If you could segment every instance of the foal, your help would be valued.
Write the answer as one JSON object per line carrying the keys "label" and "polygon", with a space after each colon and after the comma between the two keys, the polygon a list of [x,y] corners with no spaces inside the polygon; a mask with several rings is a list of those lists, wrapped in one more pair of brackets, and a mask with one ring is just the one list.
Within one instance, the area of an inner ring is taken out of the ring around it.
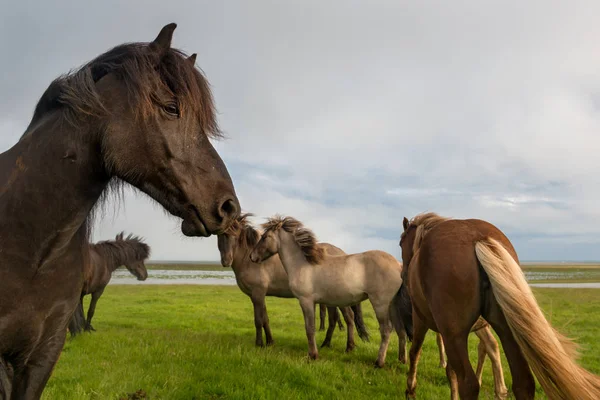
{"label": "foal", "polygon": [[399,310],[402,264],[389,254],[381,251],[369,251],[357,254],[334,256],[328,254],[318,245],[314,234],[294,218],[275,216],[263,225],[264,233],[250,254],[250,259],[254,262],[258,263],[278,254],[287,273],[291,291],[299,301],[304,315],[310,358],[318,359],[318,352],[315,341],[315,303],[341,307],[352,305],[369,299],[373,307],[380,326],[381,342],[376,367],[383,367],[385,360],[393,323],[400,340],[399,359],[405,363],[405,329],[398,317]]}
{"label": "foal", "polygon": [[83,330],[88,331],[95,331],[91,324],[98,300],[103,293],[111,278],[114,271],[123,264],[139,281],[144,281],[148,275],[144,262],[150,256],[150,247],[138,237],[130,235],[124,238],[123,231],[116,236],[115,241],[104,241],[89,245],[89,261],[84,269],[84,283],[80,301],[76,314],[72,317],[69,329],[73,336],[81,331],[81,323],[83,319],[83,300],[84,296],[91,294],[91,300]]}
{"label": "foal", "polygon": [[[249,253],[260,238],[260,233],[252,227],[247,218],[253,215],[248,213],[242,215],[235,220],[228,230],[218,236],[218,246],[221,256],[221,264],[225,267],[231,267],[235,274],[237,284],[242,291],[251,298],[254,308],[254,315],[256,331],[256,346],[264,346],[262,332],[264,328],[267,345],[271,345],[273,341],[265,302],[265,296],[271,296],[283,298],[290,298],[294,297],[289,285],[288,276],[278,256],[274,257],[261,264],[252,262],[249,258]],[[369,336],[362,318],[362,311],[359,304],[351,308],[346,306],[341,309],[347,324],[348,336],[347,351],[354,349],[354,324],[362,340],[368,340]],[[329,326],[325,340],[321,347],[330,345],[336,322],[337,307],[329,307],[330,315]],[[330,254],[345,254],[341,249],[326,243],[321,243],[321,247]]]}

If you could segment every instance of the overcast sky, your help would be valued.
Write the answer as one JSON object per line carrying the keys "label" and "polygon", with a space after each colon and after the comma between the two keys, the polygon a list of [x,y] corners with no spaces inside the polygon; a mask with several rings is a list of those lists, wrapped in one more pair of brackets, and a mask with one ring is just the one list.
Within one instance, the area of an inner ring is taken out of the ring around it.
{"label": "overcast sky", "polygon": [[[314,230],[320,240],[330,242],[350,253],[380,248],[397,256],[402,217],[429,210],[457,218],[483,218],[497,225],[512,239],[522,260],[600,260],[600,30],[598,1],[347,1],[105,1],[92,7],[79,1],[4,2],[0,21],[0,152],[12,147],[27,126],[35,104],[52,79],[124,41],[151,41],[165,23],[177,22],[173,45],[189,53],[198,52],[197,62],[211,82],[226,139],[215,143],[231,174],[243,209],[264,217],[277,213],[292,215]],[[93,240],[108,239],[123,230],[144,236],[153,249],[153,260],[218,260],[216,238],[190,239],[180,234],[179,221],[169,217],[146,197],[129,191],[124,202],[96,223]]]}

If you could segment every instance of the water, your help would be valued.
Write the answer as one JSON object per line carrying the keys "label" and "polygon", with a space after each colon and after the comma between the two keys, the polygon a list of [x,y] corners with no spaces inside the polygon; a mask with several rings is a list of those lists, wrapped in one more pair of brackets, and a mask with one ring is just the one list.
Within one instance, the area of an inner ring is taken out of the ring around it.
{"label": "water", "polygon": [[548,288],[583,288],[600,289],[600,282],[579,282],[575,283],[531,283],[530,285],[531,287]]}
{"label": "water", "polygon": [[[148,270],[148,278],[144,281],[139,281],[125,269],[119,269],[113,273],[110,284],[115,285],[129,285],[146,284],[163,285],[176,284],[199,285],[217,285],[236,286],[235,276],[232,270],[214,271],[184,270]],[[529,285],[533,287],[550,288],[587,288],[600,289],[600,270],[583,271],[579,271],[526,271],[525,275],[528,281],[534,281]],[[566,283],[562,282],[550,283],[535,283],[535,281],[559,280],[571,280],[596,278],[597,275],[599,282],[574,282]]]}
{"label": "water", "polygon": [[160,285],[179,284],[204,285],[226,285],[231,286],[236,285],[235,277],[232,270],[218,271],[177,270],[148,270],[148,278],[144,281],[139,281],[125,269],[119,269],[112,274],[112,278],[109,284],[127,285],[144,284],[156,284]]}

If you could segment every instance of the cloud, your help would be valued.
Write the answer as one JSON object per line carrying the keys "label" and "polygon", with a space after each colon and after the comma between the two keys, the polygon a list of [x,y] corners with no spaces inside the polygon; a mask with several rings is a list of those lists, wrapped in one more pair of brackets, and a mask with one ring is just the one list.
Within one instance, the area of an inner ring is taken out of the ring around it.
{"label": "cloud", "polygon": [[[2,54],[11,54],[0,75],[0,149],[5,149],[15,142],[29,121],[34,104],[52,79],[122,41],[151,40],[162,25],[175,20],[178,25],[173,44],[198,55],[198,63],[210,79],[227,139],[216,144],[230,171],[244,208],[263,217],[279,212],[298,217],[320,237],[352,252],[378,248],[398,256],[397,242],[402,217],[428,210],[459,218],[474,217],[492,221],[511,237],[522,259],[600,259],[600,210],[596,200],[600,194],[600,161],[600,56],[595,39],[600,33],[595,16],[600,12],[600,3],[589,1],[562,2],[537,0],[528,2],[455,2],[451,4],[335,1],[266,2],[173,3],[130,1],[125,5],[109,1],[92,13],[80,3],[61,1],[32,8],[24,2],[5,5],[0,29]],[[154,257],[165,259],[218,259],[215,239],[185,239],[179,232],[178,223],[142,196],[127,195],[119,213],[99,221],[94,238],[109,238],[122,229],[144,235],[152,242]]]}

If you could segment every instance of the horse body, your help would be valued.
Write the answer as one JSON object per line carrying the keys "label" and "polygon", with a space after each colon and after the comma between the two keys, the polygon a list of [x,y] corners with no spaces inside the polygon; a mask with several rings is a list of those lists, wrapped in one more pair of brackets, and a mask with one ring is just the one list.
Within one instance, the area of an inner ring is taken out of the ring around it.
{"label": "horse body", "polygon": [[[244,214],[238,218],[228,231],[220,235],[218,241],[222,265],[231,267],[234,272],[238,286],[252,300],[254,308],[256,332],[256,346],[263,346],[262,329],[265,331],[267,346],[273,343],[265,301],[266,296],[285,298],[295,298],[290,286],[288,276],[278,255],[272,257],[262,263],[252,262],[249,257],[249,253],[260,237],[260,233],[248,223],[247,218],[252,214]],[[356,324],[360,337],[368,341],[368,334],[362,320],[362,311],[358,305],[353,311],[350,307],[341,309],[345,320],[349,320],[347,350],[354,348],[354,318],[358,320]],[[329,309],[330,314],[329,327],[322,346],[330,346],[335,325],[338,321],[337,309],[333,307]],[[336,246],[327,243],[319,243],[320,247],[329,254],[346,254]]]}
{"label": "horse body", "polygon": [[411,222],[405,219],[401,243],[408,294],[412,302],[414,333],[410,354],[410,367],[407,380],[407,397],[415,396],[416,380],[416,368],[424,337],[429,328],[442,335],[448,358],[447,375],[451,385],[453,398],[476,399],[480,390],[478,380],[469,362],[467,344],[469,334],[480,316],[489,322],[501,340],[513,377],[513,391],[517,399],[534,399],[535,383],[531,370],[532,368],[545,392],[552,399],[587,399],[600,398],[600,379],[581,368],[574,361],[573,343],[556,332],[545,319],[522,273],[516,252],[509,240],[500,230],[488,222],[476,219],[452,220],[430,213],[415,217]]}
{"label": "horse body", "polygon": [[224,229],[239,212],[239,204],[226,168],[207,138],[219,135],[212,99],[206,80],[193,65],[194,56],[187,59],[170,45],[175,23],[164,27],[153,42],[124,44],[108,51],[76,71],[56,79],[40,98],[31,121],[24,134],[14,146],[0,155],[0,370],[0,399],[39,399],[63,346],[67,325],[76,307],[83,285],[83,266],[88,262],[87,247],[92,210],[110,186],[111,179],[119,179],[135,186],[155,199],[172,214],[182,219],[182,232],[189,236],[206,236]]}
{"label": "horse body", "polygon": [[381,343],[376,365],[381,368],[384,364],[392,326],[389,322],[393,322],[400,340],[399,359],[403,361],[405,356],[405,330],[395,312],[394,302],[397,298],[402,282],[401,274],[402,266],[393,256],[381,251],[369,251],[364,253],[348,255],[328,255],[322,248],[318,247],[314,235],[298,221],[290,217],[274,217],[264,225],[265,231],[249,257],[254,262],[259,262],[278,254],[288,276],[290,289],[299,302],[304,314],[310,357],[316,359],[318,355],[314,337],[315,331],[315,303],[322,303],[329,306],[346,307],[355,305],[367,299],[371,302],[380,325]]}

